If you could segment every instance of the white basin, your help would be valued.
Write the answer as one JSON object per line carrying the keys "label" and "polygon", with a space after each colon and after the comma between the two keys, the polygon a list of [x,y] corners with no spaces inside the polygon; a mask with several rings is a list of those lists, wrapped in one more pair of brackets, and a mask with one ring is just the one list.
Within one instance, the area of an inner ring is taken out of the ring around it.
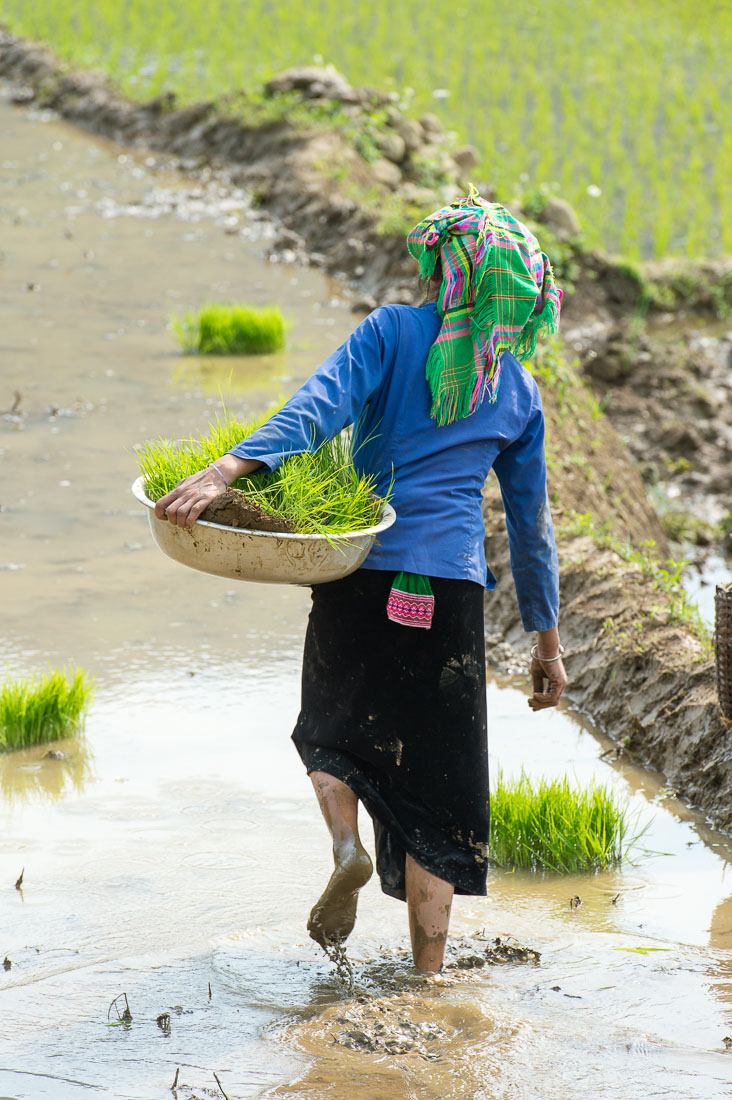
{"label": "white basin", "polygon": [[339,579],[355,571],[363,563],[377,535],[390,527],[396,521],[396,513],[389,503],[384,504],[380,522],[375,526],[355,532],[326,537],[315,534],[292,534],[236,529],[212,522],[200,520],[191,528],[183,528],[155,517],[154,502],[145,495],[143,476],[132,482],[132,494],[147,508],[150,527],[154,541],[163,552],[177,562],[203,572],[236,580],[304,585],[323,583]]}

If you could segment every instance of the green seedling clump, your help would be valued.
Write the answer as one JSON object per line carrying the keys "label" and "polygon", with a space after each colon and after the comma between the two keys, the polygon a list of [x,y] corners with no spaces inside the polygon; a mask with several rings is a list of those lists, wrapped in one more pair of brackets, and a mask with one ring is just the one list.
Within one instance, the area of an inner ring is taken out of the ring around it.
{"label": "green seedling clump", "polygon": [[505,868],[547,871],[565,874],[596,871],[618,866],[637,837],[628,838],[629,824],[627,810],[619,804],[607,788],[593,784],[584,790],[572,789],[566,778],[549,782],[542,779],[534,783],[523,772],[519,779],[508,783],[500,774],[491,793],[490,857],[494,863]]}
{"label": "green seedling clump", "polygon": [[48,742],[72,735],[80,728],[93,693],[91,682],[81,670],[76,670],[72,675],[57,670],[28,680],[21,680],[5,684],[0,691],[0,750],[10,750]]}
{"label": "green seedling clump", "polygon": [[189,352],[216,355],[235,355],[266,354],[283,349],[285,342],[285,322],[281,311],[274,306],[261,307],[208,303],[197,312],[187,312],[182,319],[176,317],[172,322],[174,331],[182,347]]}
{"label": "green seedling clump", "polygon": [[[375,525],[380,518],[384,501],[374,496],[375,478],[358,474],[354,464],[350,435],[345,433],[309,451],[286,458],[274,472],[257,472],[234,482],[232,488],[240,490],[269,514],[287,521],[297,533],[331,536],[360,530]],[[149,442],[137,458],[148,498],[156,501],[172,490],[179,481],[201,470],[251,434],[263,421],[244,422],[228,417],[210,425],[208,434],[177,444],[163,440]]]}

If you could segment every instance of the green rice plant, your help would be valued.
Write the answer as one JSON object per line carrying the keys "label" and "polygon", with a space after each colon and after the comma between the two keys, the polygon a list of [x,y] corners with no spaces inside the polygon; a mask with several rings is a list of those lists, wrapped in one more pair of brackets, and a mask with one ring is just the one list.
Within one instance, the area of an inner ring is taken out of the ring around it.
{"label": "green rice plant", "polygon": [[259,307],[246,305],[207,303],[197,313],[189,310],[182,319],[174,318],[172,322],[173,329],[183,348],[189,352],[214,355],[265,354],[280,350],[285,346],[285,321],[279,308],[273,306]]}
{"label": "green rice plant", "polygon": [[523,772],[518,780],[506,781],[500,773],[491,792],[490,855],[493,862],[503,868],[539,870],[565,874],[596,871],[618,866],[640,834],[629,836],[630,825],[627,808],[621,805],[607,787],[593,784],[584,789],[572,788],[567,779],[531,781]]}
{"label": "green rice plant", "polygon": [[78,669],[70,673],[57,670],[28,679],[7,683],[0,690],[0,750],[11,750],[54,740],[71,735],[81,727],[93,693],[92,684],[84,672]]}
{"label": "green rice plant", "polygon": [[[287,521],[296,532],[331,536],[363,529],[378,522],[384,501],[374,495],[375,477],[360,474],[355,466],[350,433],[344,433],[310,451],[286,458],[274,472],[261,471],[235,481],[232,487],[243,492],[267,513]],[[146,493],[151,500],[157,500],[171,491],[180,480],[201,470],[251,434],[264,420],[244,422],[227,415],[210,424],[208,434],[177,444],[163,440],[149,442],[138,456],[139,469],[144,478]]]}
{"label": "green rice plant", "polygon": [[[66,62],[107,72],[124,92],[142,101],[171,90],[183,106],[193,101],[218,101],[225,111],[263,125],[282,117],[313,116],[292,98],[266,103],[258,92],[250,105],[227,102],[245,79],[249,91],[279,70],[297,64],[332,62],[353,82],[393,91],[415,116],[437,110],[448,128],[476,146],[482,159],[475,176],[491,183],[503,199],[547,186],[576,206],[589,244],[632,255],[728,253],[732,248],[732,131],[728,124],[732,71],[729,62],[732,34],[727,4],[682,0],[620,0],[603,6],[592,0],[517,0],[450,7],[437,0],[382,0],[344,5],[338,0],[294,4],[286,0],[174,0],[2,0],[2,20],[13,32],[46,41]],[[336,126],[348,126],[334,110]],[[328,113],[317,104],[314,117]],[[522,79],[515,81],[517,57]]]}

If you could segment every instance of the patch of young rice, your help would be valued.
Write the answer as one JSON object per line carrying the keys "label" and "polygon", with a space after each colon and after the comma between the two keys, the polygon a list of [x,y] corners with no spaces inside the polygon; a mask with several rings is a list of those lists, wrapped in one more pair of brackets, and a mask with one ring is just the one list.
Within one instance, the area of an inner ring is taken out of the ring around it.
{"label": "patch of young rice", "polygon": [[208,303],[197,312],[187,312],[182,319],[174,318],[172,324],[181,345],[186,351],[214,355],[236,355],[265,354],[281,350],[285,343],[285,321],[279,308],[272,306],[258,307],[241,304],[227,304]]}
{"label": "patch of young rice", "polygon": [[607,787],[594,784],[582,789],[570,786],[567,779],[549,781],[542,779],[532,781],[523,772],[519,780],[507,781],[500,773],[491,792],[490,859],[500,867],[568,873],[596,871],[618,866],[638,837],[631,834],[628,812]]}
{"label": "patch of young rice", "polygon": [[[306,452],[287,457],[274,472],[258,472],[234,482],[232,487],[243,492],[266,512],[289,522],[296,532],[333,535],[359,530],[374,525],[381,515],[383,501],[373,497],[375,478],[359,474],[354,465],[350,436],[345,433]],[[149,442],[137,456],[147,495],[152,500],[157,500],[171,491],[180,480],[201,470],[251,434],[264,420],[245,422],[227,416],[210,425],[208,434],[176,444],[163,440]]]}
{"label": "patch of young rice", "polygon": [[397,5],[381,0],[344,5],[337,0],[293,4],[288,0],[251,0],[245,5],[218,0],[82,0],[2,0],[2,18],[15,32],[46,41],[68,61],[108,72],[127,93],[143,100],[172,89],[182,103],[214,99],[243,88],[258,90],[265,78],[290,65],[332,62],[354,83],[394,89],[416,114],[436,110],[446,127],[474,144],[481,160],[474,176],[494,185],[503,201],[544,184],[577,207],[588,243],[634,255],[653,256],[669,251],[693,255],[732,252],[732,130],[727,122],[732,96],[732,28],[728,0],[673,0],[620,0],[603,5],[591,0],[517,0],[509,5],[494,0],[450,7],[437,0],[404,0]]}
{"label": "patch of young rice", "polygon": [[69,673],[56,670],[30,679],[13,681],[4,684],[0,690],[0,750],[10,750],[47,742],[69,736],[81,728],[93,691],[92,683],[82,670]]}

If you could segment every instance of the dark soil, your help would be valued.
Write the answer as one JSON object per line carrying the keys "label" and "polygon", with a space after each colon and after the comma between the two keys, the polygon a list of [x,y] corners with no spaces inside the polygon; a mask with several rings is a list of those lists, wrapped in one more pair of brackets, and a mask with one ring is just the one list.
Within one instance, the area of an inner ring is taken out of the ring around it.
{"label": "dark soil", "polygon": [[[667,314],[639,325],[630,318],[614,323],[601,333],[579,327],[569,334],[583,370],[611,422],[627,444],[648,485],[657,485],[667,493],[670,508],[717,525],[732,508],[730,473],[732,455],[732,321],[711,326],[698,317]],[[702,546],[718,540],[708,527],[691,525],[690,536]]]}
{"label": "dark soil", "polygon": [[266,513],[255,503],[238,490],[228,488],[210,503],[200,517],[204,520],[221,524],[232,528],[285,533],[294,533],[294,528],[284,520]]}

